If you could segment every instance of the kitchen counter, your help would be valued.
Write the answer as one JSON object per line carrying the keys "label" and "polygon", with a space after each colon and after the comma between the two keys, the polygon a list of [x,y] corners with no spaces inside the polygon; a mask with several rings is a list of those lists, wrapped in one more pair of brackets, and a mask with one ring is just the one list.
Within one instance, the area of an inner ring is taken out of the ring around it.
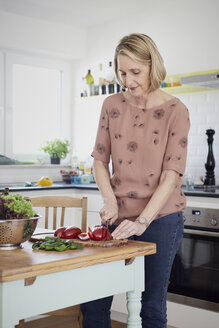
{"label": "kitchen counter", "polygon": [[53,185],[49,186],[25,186],[24,183],[13,183],[5,184],[7,183],[1,184],[0,185],[0,192],[4,190],[4,189],[8,187],[9,189],[9,191],[24,191],[43,190],[47,190],[66,189],[79,189],[94,190],[98,190],[98,188],[96,184],[95,183],[85,184],[68,184],[61,182],[54,182]]}
{"label": "kitchen counter", "polygon": [[219,198],[219,189],[218,185],[215,189],[209,190],[204,190],[204,188],[202,187],[195,187],[194,190],[187,190],[183,185],[182,190],[186,196],[204,197],[206,197]]}
{"label": "kitchen counter", "polygon": [[[54,190],[67,189],[98,190],[98,186],[94,183],[86,184],[68,184],[61,182],[54,182],[52,186],[45,187],[41,186],[25,186],[24,183],[18,183],[0,184],[0,192],[2,192],[7,186],[9,189],[9,191],[17,192],[22,191],[46,190]],[[219,189],[218,185],[214,190],[205,190],[201,187],[199,186],[194,188],[194,190],[187,190],[183,185],[182,189],[186,196],[204,197],[219,198]]]}

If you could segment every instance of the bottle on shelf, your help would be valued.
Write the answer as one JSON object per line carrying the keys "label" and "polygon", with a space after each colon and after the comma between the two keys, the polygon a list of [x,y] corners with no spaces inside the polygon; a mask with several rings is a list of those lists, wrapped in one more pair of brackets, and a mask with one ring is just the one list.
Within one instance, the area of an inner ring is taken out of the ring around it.
{"label": "bottle on shelf", "polygon": [[88,69],[88,72],[86,76],[85,77],[87,88],[87,95],[90,96],[94,94],[94,79],[91,73],[91,71],[92,70]]}
{"label": "bottle on shelf", "polygon": [[103,70],[102,72],[103,68],[103,65],[101,64],[99,64],[99,72],[98,76],[99,74],[98,81],[99,91],[99,95],[104,94],[107,92],[104,92],[104,85],[105,81],[103,75]]}
{"label": "bottle on shelf", "polygon": [[104,84],[103,69],[103,65],[101,64],[99,64],[99,72],[98,83],[99,85],[103,85]]}
{"label": "bottle on shelf", "polygon": [[82,78],[81,97],[91,96],[95,95],[99,95],[116,93],[120,92],[120,86],[116,81],[113,69],[112,61],[110,61],[107,65],[106,69],[103,70],[103,65],[99,63],[99,69],[98,76],[96,84],[94,84],[94,79],[90,69],[89,68],[86,76]]}
{"label": "bottle on shelf", "polygon": [[89,157],[88,157],[85,163],[85,175],[90,175],[91,174],[92,162],[91,158]]}
{"label": "bottle on shelf", "polygon": [[91,183],[95,182],[95,181],[93,173],[93,160],[91,156],[89,156],[86,161],[85,164],[85,174],[88,178],[90,184]]}
{"label": "bottle on shelf", "polygon": [[83,161],[80,161],[79,166],[79,175],[84,175],[85,171],[84,172],[85,164]]}
{"label": "bottle on shelf", "polygon": [[120,91],[120,87],[116,82],[116,80],[113,68],[112,61],[109,61],[106,73],[105,84],[106,82],[106,93],[113,94],[111,93],[116,93]]}
{"label": "bottle on shelf", "polygon": [[106,72],[106,78],[105,76],[106,83],[110,84],[114,84],[115,80],[114,75],[112,63],[112,62],[111,60],[108,64],[108,66]]}
{"label": "bottle on shelf", "polygon": [[94,84],[94,79],[91,73],[91,71],[92,70],[88,69],[88,72],[86,76],[85,75],[86,82],[89,86],[90,85]]}

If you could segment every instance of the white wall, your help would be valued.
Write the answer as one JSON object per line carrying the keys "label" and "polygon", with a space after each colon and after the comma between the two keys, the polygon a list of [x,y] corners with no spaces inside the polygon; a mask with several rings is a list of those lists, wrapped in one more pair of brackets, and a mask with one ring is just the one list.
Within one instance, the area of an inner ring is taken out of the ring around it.
{"label": "white wall", "polygon": [[[153,38],[157,45],[163,57],[168,74],[176,74],[202,70],[206,70],[218,68],[218,61],[219,47],[218,40],[219,22],[218,18],[219,6],[219,0],[156,0],[152,1],[144,0],[136,0],[136,10],[132,15],[124,16],[121,10],[121,18],[111,23],[91,28],[88,31],[87,45],[88,44],[87,56],[78,70],[80,73],[79,77],[83,76],[84,71],[89,68],[96,70],[98,64],[113,58],[115,48],[121,37],[130,33],[138,32],[147,34]],[[138,4],[142,6],[138,9]]]}
{"label": "white wall", "polygon": [[85,55],[86,41],[86,31],[83,29],[70,27],[65,25],[49,22],[43,20],[32,18],[1,11],[0,12],[0,48],[11,49],[17,51],[17,50],[34,53],[54,56],[69,59],[81,58]]}
{"label": "white wall", "polygon": [[196,183],[200,182],[200,176],[205,177],[206,172],[205,165],[207,161],[208,148],[206,130],[209,129],[214,129],[215,131],[214,139],[213,144],[213,152],[216,164],[215,167],[215,173],[216,183],[219,184],[219,90],[217,91],[200,92],[188,94],[183,94],[177,95],[186,105],[189,109],[191,125],[188,140],[188,152],[186,170],[186,174],[191,174],[194,178]]}

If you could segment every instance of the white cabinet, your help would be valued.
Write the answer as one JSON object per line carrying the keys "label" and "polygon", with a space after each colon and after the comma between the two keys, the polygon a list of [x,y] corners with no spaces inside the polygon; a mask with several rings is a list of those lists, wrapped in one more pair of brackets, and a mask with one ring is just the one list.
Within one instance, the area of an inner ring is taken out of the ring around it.
{"label": "white cabinet", "polygon": [[187,202],[187,206],[190,207],[206,208],[219,209],[219,198],[213,197],[202,197],[186,196]]}

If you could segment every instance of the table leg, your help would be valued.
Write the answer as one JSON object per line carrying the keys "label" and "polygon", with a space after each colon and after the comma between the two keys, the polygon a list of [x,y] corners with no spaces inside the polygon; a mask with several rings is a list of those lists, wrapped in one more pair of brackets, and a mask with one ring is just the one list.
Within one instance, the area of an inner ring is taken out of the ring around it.
{"label": "table leg", "polygon": [[129,291],[131,292],[127,292],[127,307],[128,313],[127,328],[140,328],[142,327],[141,322],[140,312],[141,310],[141,292],[133,291]]}

